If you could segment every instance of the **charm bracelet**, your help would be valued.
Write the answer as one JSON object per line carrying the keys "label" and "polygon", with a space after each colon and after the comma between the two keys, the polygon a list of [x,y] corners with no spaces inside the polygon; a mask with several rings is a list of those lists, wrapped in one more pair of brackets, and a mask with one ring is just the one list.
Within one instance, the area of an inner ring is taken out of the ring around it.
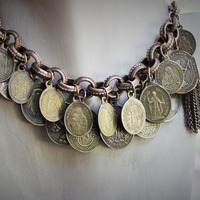
{"label": "charm bracelet", "polygon": [[[16,31],[3,29],[0,24],[0,91],[1,95],[21,105],[21,109],[26,119],[36,126],[45,126],[50,139],[57,144],[64,145],[69,144],[75,149],[84,153],[92,151],[99,143],[100,137],[108,147],[115,149],[121,149],[127,146],[135,135],[145,138],[150,138],[155,136],[159,129],[162,122],[170,121],[176,116],[181,96],[182,98],[186,128],[192,133],[197,133],[200,126],[200,89],[198,68],[194,57],[192,56],[196,47],[195,37],[188,31],[183,29],[179,20],[179,9],[174,1],[168,8],[169,13],[168,20],[160,26],[159,37],[151,47],[147,50],[146,57],[137,64],[132,67],[127,75],[123,76],[115,75],[110,76],[102,82],[95,82],[92,78],[83,76],[76,79],[70,79],[62,69],[57,67],[49,67],[44,65],[38,53],[21,45],[21,38]],[[84,100],[93,96],[97,96],[101,99],[102,103],[98,111],[98,115],[91,110]],[[117,103],[123,91],[128,93],[128,99],[122,107]],[[73,103],[66,103],[64,96],[62,92],[72,93],[73,97]],[[54,87],[52,83],[56,72],[61,76]],[[26,66],[31,56],[34,60],[29,70]],[[87,81],[89,84],[86,89],[82,87],[81,83]],[[116,82],[114,88],[110,84],[114,79]],[[176,108],[173,110],[172,99],[175,101]],[[14,43],[11,43],[11,36],[14,36]]]}

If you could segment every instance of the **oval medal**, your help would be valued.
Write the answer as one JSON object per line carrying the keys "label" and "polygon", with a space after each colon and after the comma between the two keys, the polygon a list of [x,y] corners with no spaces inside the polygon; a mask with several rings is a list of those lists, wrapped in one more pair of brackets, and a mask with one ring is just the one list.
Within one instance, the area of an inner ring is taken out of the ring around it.
{"label": "oval medal", "polygon": [[181,88],[177,93],[182,94],[187,93],[195,88],[197,84],[199,77],[198,69],[196,63],[195,58],[188,53],[184,51],[178,50],[176,51],[174,51],[169,55],[170,59],[171,59],[179,64],[182,68],[183,73],[184,77],[184,79],[183,84]]}
{"label": "oval medal", "polygon": [[34,82],[33,81],[30,77],[28,72],[24,70],[20,70],[19,68],[19,70],[13,73],[9,81],[9,85],[8,88],[11,99],[17,103],[22,104],[28,102],[31,97],[33,89]]}
{"label": "oval medal", "polygon": [[49,121],[51,122],[55,122],[59,120],[64,114],[66,106],[65,101],[65,99],[62,93],[51,85],[47,85],[47,87],[42,93],[40,97],[39,103],[40,109],[41,112],[44,117],[45,118]]}
{"label": "oval medal", "polygon": [[146,118],[146,113],[144,107],[140,101],[136,98],[134,96],[130,96],[129,94],[129,99],[127,100],[123,106],[121,114],[122,122],[125,129],[125,130],[131,134],[135,134],[134,135],[140,132],[143,128],[145,124]]}
{"label": "oval medal", "polygon": [[106,136],[111,136],[115,133],[117,125],[117,119],[115,111],[112,105],[107,102],[103,97],[102,100],[102,104],[99,110],[98,115],[98,122],[101,133]]}
{"label": "oval medal", "polygon": [[183,72],[181,67],[177,62],[166,59],[160,63],[159,67],[155,74],[155,78],[157,83],[163,86],[169,93],[170,94],[177,93],[175,92],[179,91],[183,84]]}
{"label": "oval medal", "polygon": [[64,123],[66,128],[68,132],[74,136],[81,136],[85,135],[91,131],[93,123],[93,117],[92,113],[90,109],[86,104],[81,101],[77,100],[76,101],[74,97],[73,103],[70,104],[67,108],[64,115]]}
{"label": "oval medal", "polygon": [[126,147],[131,141],[133,137],[133,134],[128,133],[124,128],[122,124],[121,117],[121,113],[122,107],[117,105],[114,105],[114,107],[117,117],[117,128],[115,132],[112,136],[107,137],[105,136],[100,132],[101,137],[105,144],[109,147],[115,149],[121,149]]}
{"label": "oval medal", "polygon": [[169,93],[161,86],[157,84],[151,82],[142,92],[140,98],[140,100],[145,108],[146,113],[146,117],[148,121],[156,123],[159,123],[165,120],[169,115],[171,111],[171,99]]}
{"label": "oval medal", "polygon": [[14,67],[14,60],[8,52],[7,50],[1,47],[0,50],[0,82],[3,82],[8,79],[11,75],[13,71]]}
{"label": "oval medal", "polygon": [[151,138],[155,136],[159,130],[161,125],[161,123],[155,123],[147,122],[146,120],[145,125],[143,129],[140,133],[136,134],[139,136],[146,139]]}
{"label": "oval medal", "polygon": [[6,82],[1,82],[0,85],[0,92],[2,96],[9,100],[11,100],[11,98],[8,91],[8,80],[4,81]]}
{"label": "oval medal", "polygon": [[179,32],[179,37],[178,42],[179,50],[182,50],[187,52],[191,55],[193,54],[196,48],[196,42],[194,37],[192,33],[186,30],[180,29]]}
{"label": "oval medal", "polygon": [[76,150],[83,153],[87,153],[92,151],[93,150],[98,146],[100,138],[99,135],[99,130],[97,120],[97,115],[93,112],[92,111],[93,117],[93,124],[92,128],[87,134],[80,137],[74,136],[70,134],[67,131],[66,135],[70,145]]}

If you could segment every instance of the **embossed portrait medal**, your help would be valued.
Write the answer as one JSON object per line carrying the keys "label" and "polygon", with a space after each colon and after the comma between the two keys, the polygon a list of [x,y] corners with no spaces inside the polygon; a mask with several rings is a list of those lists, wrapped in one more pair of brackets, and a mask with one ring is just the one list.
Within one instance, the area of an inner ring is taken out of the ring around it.
{"label": "embossed portrait medal", "polygon": [[169,93],[161,86],[152,82],[150,82],[144,89],[141,94],[140,99],[140,100],[145,108],[146,112],[146,116],[147,120],[151,122],[158,123],[162,122],[170,115],[171,109],[171,99]]}
{"label": "embossed portrait medal", "polygon": [[25,70],[25,66],[23,65],[19,65],[18,67],[18,71],[14,72],[11,77],[9,81],[9,86],[8,88],[11,99],[17,103],[22,104],[28,102],[31,97],[33,89],[34,82],[33,81],[30,77],[29,73],[26,71]]}
{"label": "embossed portrait medal", "polygon": [[125,102],[122,109],[121,114],[122,123],[124,127],[127,132],[134,135],[139,133],[143,128],[145,124],[146,118],[146,114],[145,109],[141,102],[136,98],[135,97],[133,92],[129,90],[128,95],[129,99]]}
{"label": "embossed portrait medal", "polygon": [[52,86],[52,84],[48,85],[48,82],[46,82],[46,87],[47,87],[42,93],[40,97],[39,103],[40,109],[41,112],[44,117],[45,118],[49,121],[51,122],[55,122],[59,120],[64,114],[66,106],[65,101],[65,99],[62,93],[57,89]]}
{"label": "embossed portrait medal", "polygon": [[75,96],[73,99],[73,103],[70,104],[67,108],[64,115],[64,123],[66,128],[68,132],[74,136],[79,136],[77,137],[83,136],[90,132],[92,128],[93,122],[93,117],[92,112],[88,106],[82,101],[79,99],[75,99]]}
{"label": "embossed portrait medal", "polygon": [[108,103],[105,97],[103,97],[102,100],[102,104],[99,110],[98,115],[98,122],[101,133],[106,136],[111,136],[115,133],[117,126],[117,117],[114,109],[112,105]]}

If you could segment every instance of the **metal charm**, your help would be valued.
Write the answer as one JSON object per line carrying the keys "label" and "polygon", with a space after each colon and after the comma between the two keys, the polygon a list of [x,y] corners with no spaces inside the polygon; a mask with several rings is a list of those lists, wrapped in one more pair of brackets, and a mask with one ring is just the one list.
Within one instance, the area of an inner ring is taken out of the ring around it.
{"label": "metal charm", "polygon": [[23,69],[21,70],[19,67],[18,71],[14,72],[11,77],[9,81],[9,85],[8,88],[11,99],[17,103],[22,104],[28,102],[31,97],[33,89],[34,82],[33,81],[30,77],[28,72]]}
{"label": "metal charm", "polygon": [[64,115],[65,109],[66,108],[65,99],[62,93],[57,89],[53,87],[52,88],[52,84],[50,85],[46,84],[47,88],[43,91],[40,97],[39,104],[41,112],[45,119],[46,119],[51,122],[55,122],[59,120]]}
{"label": "metal charm", "polygon": [[169,116],[164,122],[168,122],[173,120],[177,115],[179,111],[181,99],[180,101],[181,97],[181,95],[177,94],[172,94],[170,95],[172,103],[172,107],[171,112]]}
{"label": "metal charm", "polygon": [[137,135],[143,138],[148,139],[154,137],[158,132],[161,126],[161,123],[155,123],[147,122],[146,120],[145,125],[142,131],[139,133]]}
{"label": "metal charm", "polygon": [[93,112],[92,111],[93,119],[93,124],[92,128],[86,135],[79,137],[74,136],[70,134],[67,131],[66,135],[70,145],[75,149],[80,152],[85,153],[90,152],[96,148],[99,143],[100,138],[99,135],[99,130],[97,120],[97,115]]}
{"label": "metal charm", "polygon": [[114,109],[112,105],[107,102],[103,96],[102,100],[102,104],[99,110],[98,115],[98,122],[100,130],[102,134],[108,137],[113,135],[115,133],[117,125],[117,117]]}
{"label": "metal charm", "polygon": [[122,124],[127,132],[134,135],[139,133],[143,128],[145,124],[146,118],[146,114],[145,109],[141,102],[136,98],[135,99],[134,94],[131,93],[133,92],[129,92],[128,95],[129,99],[127,100],[123,106],[121,113]]}
{"label": "metal charm", "polygon": [[100,132],[101,137],[105,144],[109,147],[115,149],[121,149],[126,147],[131,141],[133,137],[133,134],[128,133],[124,128],[122,124],[121,117],[121,113],[122,107],[117,105],[114,105],[114,107],[117,117],[117,128],[115,132],[112,136],[107,137],[105,136]]}
{"label": "metal charm", "polygon": [[145,108],[147,120],[151,122],[158,123],[162,122],[166,119],[167,119],[171,111],[171,99],[169,93],[161,86],[157,84],[150,82],[150,83],[142,92],[140,98],[140,100]]}
{"label": "metal charm", "polygon": [[187,52],[191,55],[193,55],[194,51],[195,53],[196,46],[196,42],[194,37],[192,33],[186,30],[180,29],[179,32],[179,37],[178,42],[179,50],[182,50]]}
{"label": "metal charm", "polygon": [[11,98],[8,91],[8,80],[7,80],[4,82],[0,83],[0,94],[4,97],[9,100],[11,100]]}
{"label": "metal charm", "polygon": [[157,83],[161,85],[171,94],[175,93],[180,90],[183,84],[183,72],[181,67],[177,62],[167,59],[166,59],[160,63],[159,68],[156,72],[155,75],[155,79]]}
{"label": "metal charm", "polygon": [[46,120],[45,126],[46,128],[47,133],[50,139],[55,143],[59,145],[64,145],[69,144],[66,137],[66,131],[65,127],[63,123],[61,123],[61,121],[54,122],[50,122]]}
{"label": "metal charm", "polygon": [[188,53],[184,51],[176,50],[178,51],[174,51],[169,55],[170,59],[171,59],[178,63],[182,68],[184,77],[184,81],[182,87],[177,93],[182,94],[187,93],[195,88],[197,84],[199,77],[198,69],[196,63],[195,58]]}
{"label": "metal charm", "polygon": [[8,52],[7,50],[2,47],[0,47],[0,82],[4,82],[5,81],[9,78],[10,78],[11,75],[13,71],[14,67],[14,60]]}
{"label": "metal charm", "polygon": [[66,128],[68,132],[74,136],[79,136],[77,137],[83,136],[90,132],[92,128],[93,122],[93,117],[92,112],[88,106],[83,102],[74,98],[73,101],[67,108],[64,115],[64,123]]}

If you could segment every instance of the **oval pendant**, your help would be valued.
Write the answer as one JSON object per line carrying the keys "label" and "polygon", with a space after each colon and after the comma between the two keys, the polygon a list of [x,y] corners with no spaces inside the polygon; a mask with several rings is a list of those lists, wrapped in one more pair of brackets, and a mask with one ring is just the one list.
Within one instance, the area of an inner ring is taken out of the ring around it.
{"label": "oval pendant", "polygon": [[163,122],[169,115],[171,111],[171,99],[169,93],[161,86],[157,84],[151,82],[142,92],[140,98],[140,100],[144,106],[145,107],[146,115],[147,120],[151,122],[158,123]]}
{"label": "oval pendant", "polygon": [[117,119],[115,111],[112,105],[107,102],[103,97],[102,100],[102,105],[100,107],[98,114],[98,122],[101,133],[106,136],[111,136],[115,133],[117,125]]}
{"label": "oval pendant", "polygon": [[92,128],[93,122],[93,117],[92,113],[90,109],[86,104],[81,101],[77,100],[74,99],[73,102],[67,108],[64,115],[64,123],[66,128],[68,132],[74,136],[79,136],[77,137],[83,136],[90,132]]}
{"label": "oval pendant", "polygon": [[13,73],[9,81],[9,85],[8,88],[11,99],[17,103],[22,104],[28,102],[31,97],[33,89],[34,82],[33,81],[30,77],[28,72],[24,70],[20,70],[19,68],[19,70]]}
{"label": "oval pendant", "polygon": [[11,75],[13,71],[14,67],[14,60],[8,52],[7,50],[1,47],[0,48],[0,82],[4,82],[5,81],[9,78],[10,78]]}
{"label": "oval pendant", "polygon": [[129,99],[127,100],[123,106],[121,115],[122,121],[124,127],[127,132],[134,135],[140,132],[143,128],[145,124],[146,118],[146,113],[144,107],[140,101],[136,98],[134,96],[130,96],[129,94]]}
{"label": "oval pendant", "polygon": [[65,101],[65,99],[62,93],[51,85],[47,85],[47,87],[42,93],[40,97],[39,104],[41,112],[45,119],[46,119],[51,122],[55,122],[59,120],[64,114],[66,106]]}
{"label": "oval pendant", "polygon": [[0,85],[0,94],[5,98],[9,100],[11,100],[11,98],[8,91],[8,80],[4,81],[6,82],[1,82]]}

